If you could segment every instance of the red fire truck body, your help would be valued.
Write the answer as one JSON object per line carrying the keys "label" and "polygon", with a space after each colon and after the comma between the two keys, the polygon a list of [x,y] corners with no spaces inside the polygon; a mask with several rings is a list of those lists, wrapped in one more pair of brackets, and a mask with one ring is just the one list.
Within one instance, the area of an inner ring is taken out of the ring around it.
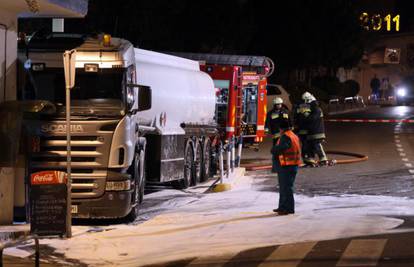
{"label": "red fire truck body", "polygon": [[222,139],[228,139],[240,135],[240,128],[236,122],[236,110],[238,98],[241,94],[242,85],[241,72],[241,67],[237,66],[213,65],[201,64],[200,69],[208,73],[213,79],[216,91],[216,120],[219,126],[220,132],[222,136]]}
{"label": "red fire truck body", "polygon": [[273,63],[269,58],[263,57],[230,55],[208,54],[184,53],[173,53],[176,55],[194,60],[200,61],[200,69],[210,75],[214,82],[216,90],[216,120],[219,127],[222,140],[243,136],[243,143],[253,145],[262,142],[265,136],[264,129],[266,114],[266,93],[267,77],[271,75],[273,71]]}

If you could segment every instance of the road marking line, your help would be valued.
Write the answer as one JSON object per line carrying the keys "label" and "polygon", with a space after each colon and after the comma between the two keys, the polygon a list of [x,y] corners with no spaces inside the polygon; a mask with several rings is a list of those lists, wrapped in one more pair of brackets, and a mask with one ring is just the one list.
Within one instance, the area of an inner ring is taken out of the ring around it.
{"label": "road marking line", "polygon": [[406,153],[400,153],[401,158],[402,157],[406,157]]}
{"label": "road marking line", "polygon": [[402,148],[398,148],[396,149],[400,152],[403,152],[405,150]]}
{"label": "road marking line", "polygon": [[410,163],[405,163],[405,166],[410,168],[414,166]]}
{"label": "road marking line", "polygon": [[397,147],[402,147],[402,145],[400,144],[396,144]]}
{"label": "road marking line", "polygon": [[402,158],[402,161],[408,162],[410,160],[407,158]]}
{"label": "road marking line", "polygon": [[398,139],[395,140],[396,143],[400,143],[400,140]]}
{"label": "road marking line", "polygon": [[345,250],[336,266],[376,266],[381,255],[385,247],[387,239],[364,239],[366,240],[360,239],[362,240],[352,240]]}
{"label": "road marking line", "polygon": [[299,265],[302,259],[304,259],[306,256],[316,244],[318,242],[305,242],[307,243],[292,244],[284,245],[280,246],[274,251],[258,266],[261,267],[270,267],[274,266],[283,267],[295,267]]}
{"label": "road marking line", "polygon": [[410,174],[414,174],[414,170],[412,169],[410,169],[408,170]]}

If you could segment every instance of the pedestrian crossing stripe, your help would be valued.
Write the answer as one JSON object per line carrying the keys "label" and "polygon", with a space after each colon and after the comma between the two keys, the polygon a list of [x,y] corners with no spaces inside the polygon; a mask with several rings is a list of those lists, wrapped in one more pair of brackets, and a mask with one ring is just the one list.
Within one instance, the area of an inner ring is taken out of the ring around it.
{"label": "pedestrian crossing stripe", "polygon": [[378,261],[385,247],[387,240],[385,239],[367,239],[365,240],[352,240],[345,250],[336,266],[338,267],[347,266],[377,266]]}
{"label": "pedestrian crossing stripe", "polygon": [[279,267],[295,267],[299,265],[302,259],[304,259],[306,256],[316,244],[318,242],[308,242],[306,243],[292,244],[280,246],[270,255],[266,259],[265,261],[261,263],[258,267],[269,267],[276,266],[275,263]]}
{"label": "pedestrian crossing stripe", "polygon": [[[245,262],[248,266],[250,261],[259,267],[271,267],[275,266],[280,267],[296,267],[301,266],[301,263],[306,263],[306,258],[310,252],[317,251],[316,244],[323,242],[331,242],[329,241],[317,241],[313,242],[308,242],[282,245],[271,247],[266,247],[261,249],[267,249],[268,253],[262,258],[255,258],[251,256],[244,260],[238,257],[241,253],[245,253],[247,251],[239,251],[223,255],[222,257],[197,258],[190,262],[187,266],[233,266],[233,262],[237,266],[243,266]],[[367,266],[377,266],[387,243],[387,239],[352,239],[345,248],[345,245],[341,254],[342,255],[332,259],[337,263],[329,266],[346,267],[358,266],[362,267]]]}

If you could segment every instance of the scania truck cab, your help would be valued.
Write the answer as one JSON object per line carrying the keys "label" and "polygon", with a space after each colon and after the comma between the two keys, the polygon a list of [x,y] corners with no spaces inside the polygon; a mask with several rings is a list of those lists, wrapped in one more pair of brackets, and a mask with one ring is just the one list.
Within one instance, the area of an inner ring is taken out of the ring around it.
{"label": "scania truck cab", "polygon": [[56,112],[52,114],[40,114],[36,120],[29,120],[25,123],[29,140],[29,156],[27,166],[27,174],[45,170],[59,170],[66,171],[66,161],[65,86],[62,52],[76,48],[77,52],[75,86],[71,91],[71,117],[72,195],[72,212],[74,217],[97,218],[112,218],[130,216],[132,220],[137,216],[139,204],[142,200],[145,182],[144,171],[145,139],[138,136],[139,127],[137,117],[137,112],[150,108],[151,104],[150,91],[148,87],[135,87],[136,81],[134,48],[128,41],[115,38],[87,38],[80,35],[52,34],[40,37],[33,36],[32,39],[19,55],[22,66],[20,70],[21,100],[47,100],[55,105]]}

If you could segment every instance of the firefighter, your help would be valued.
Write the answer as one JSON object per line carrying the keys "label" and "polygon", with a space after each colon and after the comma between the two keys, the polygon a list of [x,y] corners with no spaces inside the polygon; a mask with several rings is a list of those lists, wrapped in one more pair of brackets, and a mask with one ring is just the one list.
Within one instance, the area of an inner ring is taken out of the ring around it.
{"label": "firefighter", "polygon": [[310,105],[310,113],[306,117],[308,129],[307,138],[306,142],[308,147],[307,163],[312,163],[316,164],[315,153],[319,159],[319,164],[323,165],[327,164],[328,160],[327,156],[322,145],[326,137],[325,132],[323,117],[323,113],[316,99],[313,95],[306,91],[302,96],[303,101]]}
{"label": "firefighter", "polygon": [[295,132],[298,136],[301,142],[302,154],[303,159],[304,163],[310,165],[314,165],[315,162],[313,160],[309,159],[308,152],[309,148],[307,139],[308,135],[308,122],[307,118],[311,112],[311,109],[310,104],[306,103],[302,102],[304,103],[297,104],[294,109],[293,112],[293,117]]}
{"label": "firefighter", "polygon": [[271,151],[273,158],[277,159],[277,169],[279,188],[279,203],[278,207],[279,208],[272,210],[280,215],[285,215],[292,214],[295,212],[293,191],[294,193],[294,184],[299,165],[301,164],[301,153],[300,140],[293,132],[290,126],[290,121],[287,119],[281,119],[279,126],[281,135],[276,144],[272,147]]}
{"label": "firefighter", "polygon": [[[289,119],[289,113],[288,109],[283,106],[283,99],[279,97],[277,97],[273,99],[273,109],[268,112],[266,116],[265,127],[265,132],[266,134],[270,134],[272,136],[272,140],[273,146],[276,144],[280,136],[280,128],[279,124],[281,119]],[[272,160],[272,172],[275,173],[276,171],[276,161],[273,157]]]}

